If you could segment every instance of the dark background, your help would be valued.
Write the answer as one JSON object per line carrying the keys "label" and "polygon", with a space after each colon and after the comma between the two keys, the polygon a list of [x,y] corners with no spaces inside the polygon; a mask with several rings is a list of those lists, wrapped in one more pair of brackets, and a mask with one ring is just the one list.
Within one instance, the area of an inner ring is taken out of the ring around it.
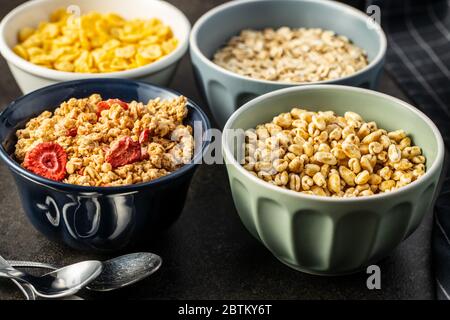
{"label": "dark background", "polygon": [[[366,286],[367,275],[363,273],[340,277],[320,277],[307,275],[290,269],[276,260],[267,249],[248,233],[240,222],[232,201],[224,165],[202,166],[198,170],[193,180],[183,214],[176,224],[161,236],[158,241],[145,247],[133,248],[127,251],[150,251],[161,255],[164,260],[162,268],[149,278],[131,287],[105,294],[81,292],[80,296],[93,299],[434,299],[434,283],[432,279],[430,263],[430,241],[432,216],[430,212],[417,231],[394,251],[391,256],[379,263],[382,274],[382,290],[369,291]],[[0,167],[0,253],[4,258],[39,261],[63,265],[90,258],[106,260],[109,256],[88,255],[51,242],[34,230],[23,214],[14,183],[3,163]],[[208,108],[196,88],[189,60],[186,55],[179,68],[171,87],[197,102],[208,112]],[[204,12],[226,1],[214,0],[172,0],[171,2],[183,11],[193,24]],[[21,94],[4,60],[0,58],[0,104],[2,108]],[[408,100],[386,73],[381,82],[379,90],[404,100]],[[18,299],[22,298],[11,282],[0,279],[0,299]],[[0,18],[23,1],[18,0],[1,0]],[[356,0],[353,4],[363,2]]]}

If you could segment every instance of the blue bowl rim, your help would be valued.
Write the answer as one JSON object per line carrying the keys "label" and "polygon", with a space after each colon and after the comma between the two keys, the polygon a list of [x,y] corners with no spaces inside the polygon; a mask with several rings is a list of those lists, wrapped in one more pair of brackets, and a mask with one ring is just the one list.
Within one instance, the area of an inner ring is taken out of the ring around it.
{"label": "blue bowl rim", "polygon": [[[224,74],[236,80],[245,81],[249,81],[260,84],[267,85],[274,85],[279,87],[304,85],[325,84],[335,84],[338,82],[351,80],[375,69],[384,63],[387,50],[387,39],[383,29],[379,25],[373,30],[377,35],[380,40],[380,47],[378,52],[374,58],[367,66],[356,72],[350,75],[336,79],[310,82],[291,82],[266,80],[253,78],[235,73],[217,65],[209,58],[203,54],[198,45],[198,31],[203,24],[209,19],[213,19],[215,15],[234,7],[244,5],[248,3],[255,3],[267,1],[268,0],[241,0],[228,2],[213,8],[200,17],[194,25],[190,35],[190,52],[196,56],[206,65],[219,73]],[[287,2],[298,2],[300,5],[302,2],[317,3],[323,5],[331,6],[347,12],[360,19],[370,19],[363,12],[347,4],[333,1],[323,0],[281,0]]]}
{"label": "blue bowl rim", "polygon": [[[148,182],[120,186],[104,187],[81,186],[79,185],[64,183],[48,179],[35,174],[21,167],[8,153],[5,149],[2,142],[0,144],[0,157],[10,168],[20,175],[35,183],[59,190],[69,189],[73,191],[84,193],[114,193],[131,192],[148,187],[166,183],[185,174],[194,168],[200,161],[211,140],[211,135],[210,131],[211,125],[209,120],[204,112],[195,102],[188,98],[188,103],[191,108],[200,115],[204,126],[206,130],[201,149],[198,149],[191,162],[185,165],[173,172],[167,175]],[[19,105],[22,101],[31,97],[35,97],[47,92],[69,87],[73,87],[79,84],[116,83],[122,83],[130,85],[136,85],[168,92],[168,93],[178,96],[182,95],[175,90],[147,83],[142,81],[114,78],[95,78],[93,79],[85,79],[62,82],[41,88],[25,95],[11,102],[0,114],[0,119],[3,118],[6,112],[17,105]]]}

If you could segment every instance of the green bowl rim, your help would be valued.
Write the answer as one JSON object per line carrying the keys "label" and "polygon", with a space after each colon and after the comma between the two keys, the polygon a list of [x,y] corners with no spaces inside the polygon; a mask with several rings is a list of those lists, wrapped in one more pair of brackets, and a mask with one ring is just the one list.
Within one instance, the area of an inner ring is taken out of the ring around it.
{"label": "green bowl rim", "polygon": [[[236,79],[267,85],[274,85],[282,87],[287,86],[334,83],[337,81],[346,81],[357,77],[376,68],[379,64],[383,62],[386,55],[387,47],[387,39],[382,27],[375,23],[372,31],[376,33],[380,41],[380,47],[374,59],[364,68],[350,75],[336,79],[310,82],[300,82],[298,83],[257,79],[235,73],[217,65],[210,59],[203,54],[199,48],[197,41],[198,30],[203,23],[222,11],[233,7],[255,2],[263,2],[267,0],[242,0],[238,1],[232,1],[215,7],[207,12],[198,19],[194,25],[191,32],[189,41],[191,53],[195,54],[204,64],[216,71]],[[369,19],[370,17],[366,15],[361,11],[347,4],[325,0],[282,0],[285,1],[296,1],[300,4],[303,2],[318,3],[327,6],[335,7],[351,14],[359,19]]]}
{"label": "green bowl rim", "polygon": [[[317,200],[337,203],[350,202],[357,202],[394,197],[409,190],[430,179],[430,177],[438,171],[442,170],[445,149],[443,139],[438,128],[424,113],[411,105],[397,98],[372,90],[355,87],[340,85],[305,85],[276,90],[260,96],[248,102],[234,112],[224,126],[222,140],[222,146],[224,158],[227,165],[234,165],[240,173],[255,183],[265,188],[275,192],[279,192],[302,199]],[[228,131],[236,120],[240,117],[242,113],[255,106],[266,99],[278,96],[282,96],[288,93],[304,91],[320,91],[334,89],[343,91],[347,91],[376,96],[389,100],[414,113],[426,123],[431,129],[434,134],[434,137],[437,143],[437,151],[436,158],[432,165],[421,178],[409,184],[394,191],[390,192],[361,197],[345,198],[329,197],[313,195],[307,195],[302,193],[272,185],[256,177],[243,168],[243,166],[237,162],[228,146],[226,142],[228,138]]]}

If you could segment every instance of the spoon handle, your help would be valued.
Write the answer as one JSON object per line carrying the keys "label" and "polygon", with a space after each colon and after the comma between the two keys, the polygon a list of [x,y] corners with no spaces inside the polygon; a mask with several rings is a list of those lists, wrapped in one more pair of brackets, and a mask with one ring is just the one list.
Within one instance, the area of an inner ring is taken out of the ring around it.
{"label": "spoon handle", "polygon": [[12,279],[11,280],[20,290],[23,294],[27,300],[37,300],[37,298],[34,292],[28,284],[24,283],[20,283],[19,281]]}
{"label": "spoon handle", "polygon": [[4,258],[0,256],[0,268],[9,268],[11,267],[8,263]]}
{"label": "spoon handle", "polygon": [[8,267],[0,267],[0,277],[12,279],[14,279],[18,281],[24,281],[23,278],[24,274],[21,271],[13,269],[14,268]]}
{"label": "spoon handle", "polygon": [[40,268],[45,269],[56,270],[57,268],[49,264],[37,262],[24,261],[8,260],[7,263],[11,266],[15,268]]}
{"label": "spoon handle", "polygon": [[19,272],[16,273],[16,270],[12,267],[8,263],[5,259],[0,256],[0,277],[8,277],[6,278],[18,276],[21,273]]}
{"label": "spoon handle", "polygon": [[[13,283],[17,286],[24,295],[27,300],[36,300],[36,296],[34,292],[28,284],[12,279],[11,279]],[[6,267],[10,268],[11,266],[4,258],[0,256],[0,266],[2,267]]]}

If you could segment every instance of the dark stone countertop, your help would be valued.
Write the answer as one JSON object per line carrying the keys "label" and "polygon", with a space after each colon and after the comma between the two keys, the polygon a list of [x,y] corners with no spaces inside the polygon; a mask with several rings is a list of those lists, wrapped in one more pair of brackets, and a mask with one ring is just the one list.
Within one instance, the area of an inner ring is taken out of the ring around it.
{"label": "dark stone countertop", "polygon": [[[418,230],[395,250],[390,257],[379,263],[382,274],[382,290],[369,291],[366,287],[367,274],[363,273],[339,277],[320,277],[307,275],[290,269],[276,260],[269,251],[249,234],[240,222],[232,200],[224,165],[202,165],[193,180],[182,216],[157,242],[144,247],[132,248],[128,252],[140,250],[155,252],[165,259],[162,268],[153,276],[131,287],[114,292],[99,294],[81,292],[81,296],[92,299],[434,299],[434,288],[430,265],[430,240],[432,214],[428,214]],[[106,259],[107,256],[88,255],[51,242],[33,229],[23,213],[13,180],[5,166],[0,164],[0,254],[9,259],[33,260],[62,265],[76,262],[87,258]],[[196,88],[189,60],[187,55],[179,68],[171,87],[205,106]],[[21,94],[3,59],[1,59],[0,102],[3,107]],[[223,1],[217,0],[170,1],[186,13],[192,23],[203,13]],[[21,299],[21,295],[9,281],[0,280],[0,299]],[[380,91],[406,99],[390,77],[385,75],[382,80]],[[23,1],[19,0],[8,0],[0,7],[0,18]]]}

